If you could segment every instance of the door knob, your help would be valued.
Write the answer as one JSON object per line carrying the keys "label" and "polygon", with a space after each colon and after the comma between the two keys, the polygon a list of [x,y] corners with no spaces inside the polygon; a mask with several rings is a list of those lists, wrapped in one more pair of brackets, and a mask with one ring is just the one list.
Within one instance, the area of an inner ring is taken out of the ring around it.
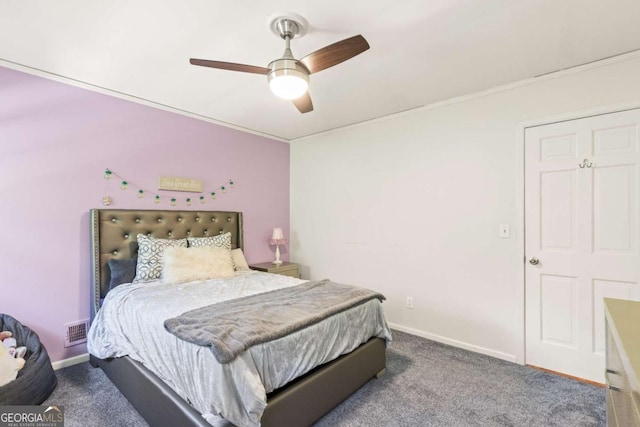
{"label": "door knob", "polygon": [[535,257],[531,257],[529,260],[530,264],[534,265],[538,265],[539,263],[539,259]]}

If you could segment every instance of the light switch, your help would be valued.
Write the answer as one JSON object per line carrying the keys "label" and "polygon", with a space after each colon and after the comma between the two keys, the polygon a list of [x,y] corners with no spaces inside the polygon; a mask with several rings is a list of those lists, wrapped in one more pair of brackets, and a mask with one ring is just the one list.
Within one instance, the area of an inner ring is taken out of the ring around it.
{"label": "light switch", "polygon": [[500,224],[499,227],[499,234],[500,238],[509,238],[510,236],[510,225],[508,224]]}

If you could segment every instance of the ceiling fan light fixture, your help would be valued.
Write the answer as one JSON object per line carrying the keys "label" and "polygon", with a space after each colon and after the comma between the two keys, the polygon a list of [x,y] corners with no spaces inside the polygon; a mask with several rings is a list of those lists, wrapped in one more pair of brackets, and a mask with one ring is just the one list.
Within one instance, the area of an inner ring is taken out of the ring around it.
{"label": "ceiling fan light fixture", "polygon": [[269,87],[275,95],[281,98],[289,100],[298,98],[307,92],[309,84],[309,76],[305,73],[296,69],[281,69],[279,70],[274,70],[268,74]]}
{"label": "ceiling fan light fixture", "polygon": [[254,74],[267,75],[270,90],[277,96],[287,100],[291,100],[300,113],[307,113],[313,111],[313,103],[308,92],[309,80],[310,75],[339,64],[369,49],[369,44],[361,34],[334,43],[321,48],[307,55],[299,60],[293,56],[290,46],[292,39],[303,36],[307,32],[308,22],[298,15],[288,13],[273,15],[269,22],[269,29],[285,41],[285,48],[282,57],[273,61],[266,67],[212,60],[191,58],[189,62],[193,65]]}

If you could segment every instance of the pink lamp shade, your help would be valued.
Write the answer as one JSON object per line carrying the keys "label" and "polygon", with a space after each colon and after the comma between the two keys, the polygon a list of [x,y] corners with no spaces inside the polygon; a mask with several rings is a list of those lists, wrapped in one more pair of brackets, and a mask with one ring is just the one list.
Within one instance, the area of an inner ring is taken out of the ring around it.
{"label": "pink lamp shade", "polygon": [[282,228],[274,228],[273,231],[272,235],[270,239],[270,244],[273,245],[283,245],[287,243],[287,241],[284,237],[283,231]]}

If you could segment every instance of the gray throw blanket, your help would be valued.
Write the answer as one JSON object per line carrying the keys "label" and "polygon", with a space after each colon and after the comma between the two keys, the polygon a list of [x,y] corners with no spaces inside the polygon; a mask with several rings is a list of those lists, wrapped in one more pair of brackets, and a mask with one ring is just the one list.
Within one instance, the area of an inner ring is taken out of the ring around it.
{"label": "gray throw blanket", "polygon": [[165,328],[180,339],[203,346],[209,346],[219,363],[229,363],[240,353],[254,345],[277,339],[317,323],[330,316],[375,298],[382,300],[386,299],[382,294],[366,289],[323,280],[316,282],[309,282],[295,286],[214,304],[187,312],[175,318],[167,319],[164,323]]}

